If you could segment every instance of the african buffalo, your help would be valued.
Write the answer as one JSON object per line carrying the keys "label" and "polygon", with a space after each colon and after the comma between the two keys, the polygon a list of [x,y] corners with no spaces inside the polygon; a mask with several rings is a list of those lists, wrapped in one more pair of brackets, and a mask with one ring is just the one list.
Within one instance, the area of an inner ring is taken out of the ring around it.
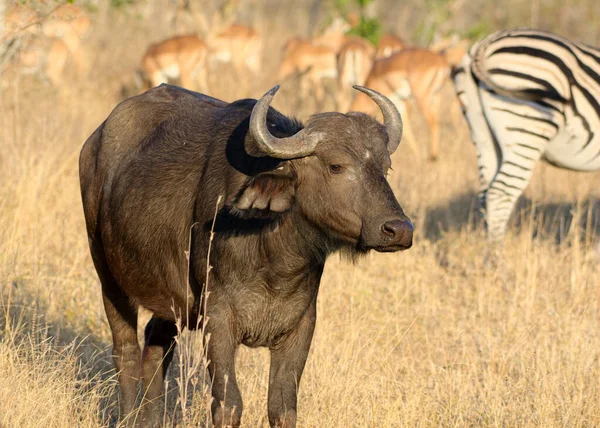
{"label": "african buffalo", "polygon": [[[273,88],[259,100],[246,99],[228,103],[171,85],[163,85],[121,102],[85,142],[80,155],[80,177],[84,211],[92,258],[102,285],[103,300],[114,341],[113,354],[121,391],[121,416],[129,414],[136,405],[138,381],[142,378],[143,404],[141,420],[144,425],[158,425],[162,411],[161,398],[166,370],[173,356],[176,316],[182,316],[189,329],[199,324],[210,337],[206,344],[212,387],[212,416],[215,426],[240,424],[243,402],[235,379],[234,356],[239,345],[269,347],[271,356],[267,415],[272,426],[295,427],[298,385],[307,357],[315,325],[317,292],[327,255],[340,250],[354,256],[374,249],[381,252],[404,250],[412,245],[413,226],[395,198],[385,176],[402,134],[401,116],[389,99],[367,88],[354,87],[372,98],[384,115],[384,126],[363,113],[315,113],[305,125],[268,107],[278,87]],[[154,313],[145,330],[145,346],[141,354],[136,335],[137,310],[141,305]],[[207,277],[207,257],[213,267]],[[204,286],[210,290],[205,300]]]}

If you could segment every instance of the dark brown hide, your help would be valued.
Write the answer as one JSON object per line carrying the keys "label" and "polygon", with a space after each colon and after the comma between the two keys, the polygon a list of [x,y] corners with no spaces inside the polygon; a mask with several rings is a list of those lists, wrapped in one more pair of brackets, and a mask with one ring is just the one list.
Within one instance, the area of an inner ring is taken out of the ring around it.
{"label": "dark brown hide", "polygon": [[[119,374],[122,418],[134,410],[139,379],[143,379],[144,403],[142,421],[146,426],[159,425],[162,408],[160,400],[166,370],[173,353],[176,316],[181,316],[192,329],[200,316],[210,230],[218,198],[223,197],[217,214],[210,258],[211,265],[205,331],[211,335],[207,350],[212,380],[214,425],[241,423],[242,403],[234,372],[234,355],[239,344],[267,347],[272,351],[268,409],[270,425],[295,426],[297,388],[308,353],[315,322],[317,292],[326,257],[337,249],[356,254],[371,250],[394,251],[411,247],[412,225],[397,202],[385,178],[390,161],[385,127],[366,115],[329,113],[312,116],[305,126],[269,108],[266,127],[274,137],[289,137],[301,131],[321,135],[315,150],[305,157],[288,160],[264,156],[248,132],[249,119],[256,100],[241,100],[230,104],[170,85],[163,85],[121,102],[86,142],[80,155],[80,176],[84,210],[92,257],[102,284],[104,303],[114,342],[114,361]],[[151,310],[154,316],[146,328],[146,343],[142,354],[137,344],[136,323],[139,305]],[[190,248],[189,272],[185,253]]]}

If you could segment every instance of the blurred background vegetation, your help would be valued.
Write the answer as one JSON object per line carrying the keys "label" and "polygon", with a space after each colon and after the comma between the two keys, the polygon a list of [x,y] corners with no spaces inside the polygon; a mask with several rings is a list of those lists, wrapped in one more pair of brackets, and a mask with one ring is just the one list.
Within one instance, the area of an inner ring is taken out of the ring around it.
{"label": "blurred background vegetation", "polygon": [[[513,26],[531,26],[560,33],[577,40],[596,46],[600,44],[600,20],[597,1],[590,0],[404,0],[249,0],[238,3],[241,21],[253,22],[261,20],[271,21],[272,25],[284,25],[292,31],[304,36],[311,36],[335,16],[361,12],[361,20],[353,32],[375,42],[383,30],[394,32],[416,45],[428,45],[436,37],[455,33],[462,37],[476,39],[496,30]],[[128,14],[143,9],[159,10],[178,5],[192,9],[198,7],[204,10],[218,9],[228,2],[220,0],[203,0],[195,5],[190,1],[172,0],[168,1],[134,0],[110,0],[110,5]],[[77,4],[86,5],[92,10],[99,7],[102,1],[77,0]]]}
{"label": "blurred background vegetation", "polygon": [[[410,46],[427,46],[439,39],[454,35],[474,41],[496,30],[513,26],[531,26],[558,33],[573,40],[600,47],[600,11],[596,0],[506,0],[501,2],[492,0],[204,0],[74,0],[75,4],[88,12],[95,25],[85,43],[94,47],[90,77],[99,85],[98,90],[119,93],[118,87],[139,67],[141,58],[149,44],[177,35],[193,33],[204,39],[212,30],[210,20],[198,18],[217,16],[227,19],[233,16],[235,22],[253,27],[264,37],[264,57],[261,76],[253,76],[252,84],[216,88],[212,94],[228,100],[243,96],[258,96],[261,92],[240,87],[264,88],[275,83],[272,78],[281,60],[283,46],[291,37],[313,38],[324,30],[334,19],[354,17],[351,33],[365,38],[375,44],[383,33],[393,33],[403,39]],[[61,2],[56,0],[19,0],[15,2],[48,10]],[[4,0],[8,6],[16,1]],[[293,108],[303,108],[298,104]]]}

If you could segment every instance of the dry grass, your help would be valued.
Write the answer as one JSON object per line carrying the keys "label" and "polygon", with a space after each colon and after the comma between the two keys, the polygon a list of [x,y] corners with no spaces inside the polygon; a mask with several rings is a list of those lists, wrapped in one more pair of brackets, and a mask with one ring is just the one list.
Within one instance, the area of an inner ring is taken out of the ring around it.
{"label": "dry grass", "polygon": [[[48,331],[48,327],[39,325],[35,316],[27,325],[15,325],[10,322],[2,327],[0,346],[0,375],[3,380],[0,384],[0,400],[2,400],[0,424],[7,427],[42,427],[97,426],[99,422],[99,415],[108,405],[106,399],[114,387],[109,375],[103,377],[93,374],[91,367],[96,358],[92,358],[83,364],[81,357],[85,352],[79,342],[74,341],[58,347],[52,335]],[[22,306],[23,311],[28,310]]]}
{"label": "dry grass", "polygon": [[[538,168],[501,253],[488,247],[472,209],[477,180],[474,152],[464,124],[457,129],[445,123],[442,161],[428,165],[401,145],[390,180],[403,207],[416,222],[417,234],[412,250],[394,255],[372,254],[353,266],[333,257],[327,265],[319,298],[317,329],[299,395],[299,424],[303,426],[600,426],[600,268],[592,250],[599,226],[600,175],[565,172],[546,165]],[[114,424],[116,391],[110,356],[110,334],[101,303],[99,285],[88,251],[78,186],[77,157],[83,141],[116,104],[121,77],[134,68],[148,39],[155,40],[173,31],[163,20],[152,26],[131,12],[113,15],[102,8],[95,14],[96,30],[86,43],[95,60],[92,75],[63,88],[56,89],[27,77],[0,88],[0,383],[0,426],[103,426]],[[239,350],[238,374],[245,403],[244,423],[248,426],[266,426],[268,355],[264,350]],[[199,386],[187,396],[186,415],[181,415],[176,380],[171,380],[168,411],[177,415],[169,423],[187,417],[191,424],[205,425],[207,400]],[[277,106],[285,112],[305,117],[308,110],[292,108],[299,105],[290,89],[278,95]],[[241,90],[257,97],[270,86],[269,75]],[[215,85],[213,95],[235,98],[229,84]],[[115,31],[107,30],[109,20],[128,44],[117,43]],[[268,20],[252,14],[255,25],[268,25]],[[273,23],[275,34],[285,35],[282,25]],[[161,12],[158,6],[150,12],[154,20]],[[426,131],[417,128],[419,137],[426,138]],[[175,363],[171,373],[176,376],[179,369]]]}

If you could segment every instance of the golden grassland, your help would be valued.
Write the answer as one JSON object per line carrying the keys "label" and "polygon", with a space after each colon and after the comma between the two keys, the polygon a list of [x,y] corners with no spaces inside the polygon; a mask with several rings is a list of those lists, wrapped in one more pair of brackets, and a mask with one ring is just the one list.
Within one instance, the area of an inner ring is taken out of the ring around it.
{"label": "golden grassland", "polygon": [[[540,164],[513,221],[503,249],[490,249],[474,209],[477,184],[476,160],[465,123],[452,125],[449,114],[444,127],[441,159],[436,163],[425,162],[427,130],[417,126],[422,156],[415,155],[404,142],[395,156],[390,180],[401,204],[416,224],[415,247],[401,254],[371,254],[352,265],[334,255],[328,262],[319,297],[317,329],[300,390],[299,425],[311,427],[370,426],[600,426],[600,264],[593,251],[600,226],[600,174],[568,172]],[[170,33],[165,25],[153,28],[132,14],[100,12],[95,16],[97,29],[86,43],[93,66],[91,76],[56,89],[32,77],[18,78],[0,88],[0,427],[29,427],[102,426],[115,425],[117,390],[110,354],[110,332],[102,307],[99,283],[88,252],[79,191],[77,160],[81,144],[117,103],[120,81],[134,68],[146,41]],[[243,421],[246,426],[267,426],[268,352],[241,348],[236,366],[245,406]],[[180,368],[201,353],[176,356],[171,370],[167,425],[207,425],[207,398],[202,383],[180,376]],[[286,87],[274,104],[284,112],[304,117],[309,113]],[[239,96],[260,96],[273,82],[266,78],[239,89]],[[214,82],[212,95],[235,99],[235,84]],[[183,401],[177,400],[181,384],[189,381],[192,387]]]}

